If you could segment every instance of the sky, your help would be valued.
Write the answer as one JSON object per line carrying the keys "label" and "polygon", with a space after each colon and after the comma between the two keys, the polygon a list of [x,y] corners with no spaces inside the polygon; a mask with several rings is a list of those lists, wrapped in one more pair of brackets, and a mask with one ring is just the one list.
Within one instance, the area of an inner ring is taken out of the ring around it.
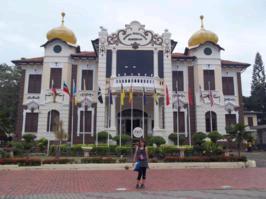
{"label": "sky", "polygon": [[206,29],[215,32],[219,38],[218,44],[226,50],[221,53],[222,59],[251,63],[250,67],[242,73],[242,79],[243,95],[249,96],[250,92],[252,71],[256,53],[260,52],[262,59],[266,60],[266,1],[262,0],[171,0],[62,0],[0,0],[1,4],[0,21],[0,63],[6,63],[12,65],[11,60],[18,59],[22,57],[34,57],[43,56],[43,48],[39,47],[46,42],[46,33],[51,29],[60,25],[62,11],[66,12],[65,25],[74,32],[81,47],[81,50],[92,50],[91,40],[97,38],[100,26],[107,28],[109,34],[114,32],[128,24],[133,20],[137,20],[146,26],[145,28],[160,34],[166,29],[170,31],[173,39],[178,42],[174,52],[183,52],[191,35],[200,28],[200,23],[199,16],[204,14],[204,25]]}

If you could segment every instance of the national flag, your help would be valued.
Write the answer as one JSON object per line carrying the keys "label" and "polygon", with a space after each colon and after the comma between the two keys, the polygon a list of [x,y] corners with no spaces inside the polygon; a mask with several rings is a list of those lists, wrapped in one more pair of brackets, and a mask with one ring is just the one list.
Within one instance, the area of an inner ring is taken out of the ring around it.
{"label": "national flag", "polygon": [[113,104],[112,95],[111,87],[109,87],[108,91],[109,103],[112,104]]}
{"label": "national flag", "polygon": [[170,105],[170,98],[167,84],[165,82],[165,90],[166,100],[166,104],[167,106]]}
{"label": "national flag", "polygon": [[120,101],[121,106],[124,106],[125,92],[125,91],[122,84],[121,83],[121,88]]}
{"label": "national flag", "polygon": [[132,83],[131,85],[129,95],[129,102],[128,100],[129,104],[132,104],[133,100],[133,92]]}
{"label": "national flag", "polygon": [[192,90],[193,89],[189,88],[188,95],[188,101],[190,106],[194,105],[193,104],[193,99]]}
{"label": "national flag", "polygon": [[69,89],[65,81],[64,80],[63,87],[63,92],[68,93],[66,94],[70,95]]}
{"label": "national flag", "polygon": [[72,92],[72,96],[75,96],[77,92],[76,87],[75,81],[73,79]]}
{"label": "national flag", "polygon": [[159,102],[158,101],[158,95],[156,91],[156,88],[154,86],[154,100],[157,106]]}
{"label": "national flag", "polygon": [[[98,91],[98,99],[101,104],[103,103],[103,99],[101,91],[101,88],[99,86]],[[85,84],[84,83],[84,85],[85,85]]]}
{"label": "national flag", "polygon": [[145,91],[145,87],[143,87],[143,102],[145,106],[146,104],[146,98]]}
{"label": "national flag", "polygon": [[54,83],[54,80],[52,80],[52,86],[51,91],[54,97],[55,95],[56,97],[57,93]]}
{"label": "national flag", "polygon": [[205,102],[202,91],[201,86],[199,85],[200,99],[204,104]]}

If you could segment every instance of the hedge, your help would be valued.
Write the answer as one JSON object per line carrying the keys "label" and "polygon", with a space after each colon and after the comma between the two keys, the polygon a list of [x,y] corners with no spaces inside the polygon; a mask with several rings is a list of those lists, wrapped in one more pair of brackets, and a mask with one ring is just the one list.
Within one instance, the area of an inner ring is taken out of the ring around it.
{"label": "hedge", "polygon": [[181,157],[172,156],[168,156],[164,158],[164,162],[246,162],[247,160],[248,159],[244,156],[239,157],[233,156],[226,157],[224,156],[207,156],[209,157],[204,156],[188,157]]}
{"label": "hedge", "polygon": [[16,164],[20,166],[40,166],[41,164],[41,159],[39,158],[2,158],[4,159],[0,159],[0,165],[5,165]]}
{"label": "hedge", "polygon": [[116,163],[116,159],[115,158],[107,157],[90,157],[86,158],[82,158],[81,160],[81,163]]}
{"label": "hedge", "polygon": [[54,158],[50,159],[46,159],[42,161],[42,164],[70,164],[75,163],[74,159],[62,158],[56,159],[58,158]]}

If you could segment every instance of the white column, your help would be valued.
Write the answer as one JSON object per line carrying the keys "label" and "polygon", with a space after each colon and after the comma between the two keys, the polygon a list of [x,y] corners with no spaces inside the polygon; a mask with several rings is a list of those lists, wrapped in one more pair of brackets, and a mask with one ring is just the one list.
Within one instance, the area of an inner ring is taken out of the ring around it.
{"label": "white column", "polygon": [[117,52],[116,48],[113,48],[112,53],[112,77],[116,77],[116,70],[117,66],[116,68],[117,60]]}
{"label": "white column", "polygon": [[157,105],[154,99],[154,131],[158,130],[159,128],[160,130],[159,123],[159,112],[160,114],[159,104]]}
{"label": "white column", "polygon": [[110,122],[111,124],[110,129],[115,129],[116,131],[116,96],[113,96],[113,104],[111,106],[111,113]]}
{"label": "white column", "polygon": [[154,51],[153,61],[154,69],[154,77],[158,77],[158,51],[156,48]]}

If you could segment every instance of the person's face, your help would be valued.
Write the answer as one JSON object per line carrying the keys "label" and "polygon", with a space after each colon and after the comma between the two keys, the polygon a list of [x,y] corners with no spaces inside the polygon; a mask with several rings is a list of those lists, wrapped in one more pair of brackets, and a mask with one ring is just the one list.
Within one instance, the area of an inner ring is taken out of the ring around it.
{"label": "person's face", "polygon": [[142,141],[140,141],[140,146],[143,147],[144,147],[144,142]]}

